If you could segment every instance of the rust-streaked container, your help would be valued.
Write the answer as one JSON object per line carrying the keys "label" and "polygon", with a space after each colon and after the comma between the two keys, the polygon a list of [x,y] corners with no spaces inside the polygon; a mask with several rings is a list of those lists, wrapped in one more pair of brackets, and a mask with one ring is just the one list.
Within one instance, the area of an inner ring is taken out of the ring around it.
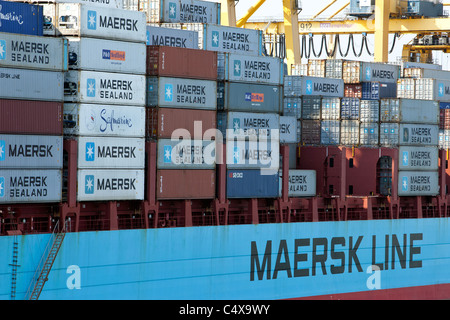
{"label": "rust-streaked container", "polygon": [[321,121],[319,120],[302,120],[301,127],[301,139],[302,144],[307,145],[320,145],[321,139]]}
{"label": "rust-streaked container", "polygon": [[[192,139],[203,139],[205,132],[210,129],[216,129],[216,112],[208,110],[184,109],[160,108],[147,108],[146,135],[147,139],[170,139],[175,129],[184,129],[188,131]],[[213,130],[209,132],[213,135]]]}
{"label": "rust-streaked container", "polygon": [[362,85],[360,84],[345,84],[344,87],[344,97],[357,98],[362,98]]}
{"label": "rust-streaked container", "polygon": [[154,76],[177,77],[198,79],[211,80],[217,80],[217,52],[195,49],[184,48],[164,46],[147,46],[147,75]]}
{"label": "rust-streaked container", "polygon": [[157,199],[173,200],[178,199],[214,199],[216,187],[215,180],[215,170],[157,170],[157,184],[156,195]]}
{"label": "rust-streaked container", "polygon": [[63,135],[63,104],[59,102],[33,101],[0,99],[0,133],[21,134]]}

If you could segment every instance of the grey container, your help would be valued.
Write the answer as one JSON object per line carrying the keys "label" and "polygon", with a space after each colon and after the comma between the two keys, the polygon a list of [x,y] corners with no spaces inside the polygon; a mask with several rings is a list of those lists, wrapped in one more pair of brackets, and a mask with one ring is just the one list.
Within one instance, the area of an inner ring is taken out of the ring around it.
{"label": "grey container", "polygon": [[63,165],[63,136],[31,135],[0,135],[0,169],[7,168],[56,168],[60,169]]}
{"label": "grey container", "polygon": [[420,68],[407,68],[403,70],[403,74],[405,78],[430,78],[435,79],[450,80],[450,72],[446,70],[436,70]]}
{"label": "grey container", "polygon": [[41,169],[23,170],[12,170],[0,169],[0,203],[37,203],[60,202],[62,199],[62,172],[60,169],[46,170]]}
{"label": "grey container", "polygon": [[196,140],[186,139],[182,140],[160,139],[159,138],[157,148],[157,169],[215,169],[216,161],[215,156],[216,158],[215,150],[216,144],[214,140]]}
{"label": "grey container", "polygon": [[267,141],[245,141],[241,140],[232,141],[228,140],[226,144],[226,160],[227,168],[232,169],[262,169],[260,168],[278,170],[279,168],[279,140],[272,139]]}
{"label": "grey container", "polygon": [[302,99],[302,111],[301,118],[304,119],[319,120],[321,116],[322,97],[318,96],[303,96]]}
{"label": "grey container", "polygon": [[284,97],[283,100],[283,108],[282,112],[284,116],[293,116],[299,119],[301,118],[302,106],[302,101],[301,97]]}
{"label": "grey container", "polygon": [[439,137],[439,125],[415,124],[407,124],[401,123],[399,131],[399,144],[402,145],[430,146],[437,146]]}
{"label": "grey container", "polygon": [[297,120],[295,117],[289,116],[280,116],[279,133],[280,144],[281,143],[295,143],[299,142],[297,135]]}
{"label": "grey container", "polygon": [[366,146],[369,147],[373,147],[378,146],[379,142],[379,123],[375,122],[364,122],[360,124],[360,145]]}
{"label": "grey container", "polygon": [[275,113],[280,113],[282,95],[281,90],[281,86],[266,85],[260,84],[254,84],[231,82],[218,82],[217,97],[217,104],[218,110],[252,112]]}
{"label": "grey container", "polygon": [[19,69],[5,68],[0,68],[0,98],[5,99],[35,100],[46,101],[63,101],[64,97],[64,92],[63,88],[64,82],[64,72]]}
{"label": "grey container", "polygon": [[439,103],[436,101],[429,101],[406,99],[398,99],[399,111],[399,122],[410,123],[437,124],[439,124],[440,111],[439,110]]}
{"label": "grey container", "polygon": [[377,100],[360,100],[360,113],[359,117],[361,122],[379,122],[380,102]]}
{"label": "grey container", "polygon": [[324,145],[338,145],[340,142],[340,121],[338,120],[325,120],[321,121],[321,144]]}
{"label": "grey container", "polygon": [[399,149],[399,170],[421,171],[434,170],[438,170],[439,157],[438,150],[438,146],[423,147],[419,147],[401,146]]}
{"label": "grey container", "polygon": [[179,108],[215,110],[217,105],[217,86],[216,81],[206,80],[199,80],[180,78],[158,77],[147,77],[147,106],[153,106]]}
{"label": "grey container", "polygon": [[[288,197],[312,197],[316,195],[316,170],[289,170],[288,189]],[[279,188],[279,194],[281,198],[282,192],[282,172],[280,169],[279,177],[280,175]]]}
{"label": "grey container", "polygon": [[399,171],[398,176],[398,196],[433,196],[439,194],[439,176],[438,171]]}
{"label": "grey container", "polygon": [[284,96],[310,96],[308,95],[316,96],[339,97],[341,98],[344,97],[344,81],[341,79],[333,79],[316,77],[296,76],[284,76]]}
{"label": "grey container", "polygon": [[197,49],[199,48],[198,41],[198,31],[183,30],[179,30],[175,29],[152,26],[147,25],[147,40],[146,44],[149,45],[167,46],[184,48]]}
{"label": "grey container", "polygon": [[380,134],[379,132],[380,140],[380,146],[385,147],[397,147],[399,143],[399,123],[387,123],[381,122],[380,125]]}

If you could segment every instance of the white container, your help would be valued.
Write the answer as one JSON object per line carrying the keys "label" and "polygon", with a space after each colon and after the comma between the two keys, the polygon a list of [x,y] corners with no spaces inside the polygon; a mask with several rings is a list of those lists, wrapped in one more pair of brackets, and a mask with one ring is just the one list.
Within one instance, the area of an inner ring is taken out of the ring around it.
{"label": "white container", "polygon": [[399,107],[400,109],[399,103],[400,99],[381,99],[380,102],[380,121],[383,122],[399,122],[400,120],[400,112]]}
{"label": "white container", "polygon": [[438,144],[439,129],[438,125],[416,124],[408,124],[400,123],[399,140],[399,144],[402,145],[430,146],[437,146]]}
{"label": "white container", "polygon": [[367,122],[365,123],[361,123],[360,126],[360,145],[369,146],[377,146],[379,142],[379,124],[375,122]]}
{"label": "white container", "polygon": [[156,23],[160,22],[175,23],[199,23],[220,24],[220,3],[204,1],[192,0],[149,0],[152,9],[150,12],[148,22],[152,22]]}
{"label": "white container", "polygon": [[145,138],[125,138],[93,137],[78,137],[78,168],[94,168],[109,169],[124,168],[143,169],[145,166]]}
{"label": "white container", "polygon": [[401,146],[399,149],[399,170],[421,171],[423,170],[428,171],[438,170],[439,156],[438,147],[417,147]]}
{"label": "white container", "polygon": [[358,120],[342,120],[341,122],[340,133],[340,144],[350,146],[355,146],[359,144],[360,132],[360,125]]}
{"label": "white container", "polygon": [[0,68],[0,98],[5,99],[35,100],[46,101],[63,101],[64,97],[63,94],[64,76],[63,72],[22,69]]}
{"label": "white container", "polygon": [[59,203],[62,198],[62,174],[60,169],[44,170],[33,169],[31,170],[0,170],[0,203],[44,203],[52,202]]}
{"label": "white container", "polygon": [[63,113],[64,121],[64,135],[95,136],[112,136],[135,137],[145,137],[145,116],[146,114],[145,107],[136,107],[109,105],[88,104],[64,104],[64,109]]}
{"label": "white container", "polygon": [[[312,197],[316,195],[316,170],[289,170],[288,193],[288,197]],[[282,172],[280,169],[279,194],[281,198],[282,192]]]}
{"label": "white container", "polygon": [[340,118],[340,99],[338,98],[325,98],[325,96],[322,100],[321,109],[321,114],[322,120],[339,120]]}
{"label": "white container", "polygon": [[415,79],[405,78],[401,79],[399,79],[397,85],[397,97],[400,98],[410,99],[414,99],[416,98],[415,87]]}
{"label": "white container", "polygon": [[68,44],[66,39],[16,34],[8,33],[0,33],[0,67],[7,67],[33,69],[56,71],[64,71],[68,70],[67,49]]}
{"label": "white container", "polygon": [[317,77],[325,77],[326,71],[326,66],[325,68],[326,62],[326,61],[327,60],[323,59],[318,60],[310,59],[308,61],[308,76]]}
{"label": "white container", "polygon": [[57,26],[56,34],[59,35],[89,37],[146,43],[146,18],[144,12],[111,8],[98,7],[75,3],[56,4]]}
{"label": "white container", "polygon": [[144,200],[144,170],[107,170],[103,169],[95,170],[88,170],[78,170],[77,199],[79,201],[106,201],[110,200],[114,201],[121,200]]}
{"label": "white container", "polygon": [[110,73],[87,71],[74,71],[65,72],[64,89],[64,101],[69,102],[94,103],[144,106],[146,97],[145,92],[145,76],[137,75]]}
{"label": "white container", "polygon": [[360,113],[359,117],[361,122],[378,122],[379,120],[380,104],[378,100],[360,100]]}
{"label": "white container", "polygon": [[109,72],[139,74],[145,75],[146,70],[146,45],[143,43],[133,43],[129,42],[80,37],[68,37],[69,43],[69,65],[70,69],[88,70],[94,71]]}
{"label": "white container", "polygon": [[433,196],[439,194],[439,176],[438,171],[399,171],[398,176],[398,196]]}
{"label": "white container", "polygon": [[338,145],[340,141],[340,121],[338,120],[325,120],[321,121],[321,144],[324,145]]}
{"label": "white container", "polygon": [[0,169],[7,168],[15,168],[19,169],[24,168],[62,168],[63,164],[63,140],[62,136],[32,135],[16,135],[0,134]]}
{"label": "white container", "polygon": [[297,125],[297,121],[296,117],[288,116],[280,116],[279,135],[280,143],[296,143],[300,141],[297,136],[298,132]]}
{"label": "white container", "polygon": [[435,79],[450,80],[450,72],[446,70],[436,70],[420,68],[407,68],[405,69],[404,70],[404,77],[407,78],[430,78]]}
{"label": "white container", "polygon": [[415,79],[415,99],[427,100],[444,101],[450,101],[450,80],[442,80],[427,78],[421,79]]}
{"label": "white container", "polygon": [[216,165],[216,155],[215,151],[216,143],[214,140],[197,140],[185,139],[179,140],[163,139],[159,139],[157,148],[158,152],[157,159],[157,169],[215,169]]}
{"label": "white container", "polygon": [[399,143],[399,123],[382,123],[384,122],[380,123],[380,130],[379,134],[380,138],[380,146],[389,147],[397,147]]}
{"label": "white container", "polygon": [[153,45],[166,46],[186,48],[197,49],[199,48],[198,39],[198,32],[194,31],[186,30],[180,30],[147,25],[147,29],[146,33],[147,39],[146,45]]}

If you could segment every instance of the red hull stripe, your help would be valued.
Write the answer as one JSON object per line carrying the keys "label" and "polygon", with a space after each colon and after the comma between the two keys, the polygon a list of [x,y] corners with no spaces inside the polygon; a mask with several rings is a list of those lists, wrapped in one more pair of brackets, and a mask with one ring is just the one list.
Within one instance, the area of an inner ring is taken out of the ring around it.
{"label": "red hull stripe", "polygon": [[295,298],[288,300],[439,300],[450,299],[450,284],[440,284],[438,285],[422,286],[402,288],[367,291],[337,294]]}

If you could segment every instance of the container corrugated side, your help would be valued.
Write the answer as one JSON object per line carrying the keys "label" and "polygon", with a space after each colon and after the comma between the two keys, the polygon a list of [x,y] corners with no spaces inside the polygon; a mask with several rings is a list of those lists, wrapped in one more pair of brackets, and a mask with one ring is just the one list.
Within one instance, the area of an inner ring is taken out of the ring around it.
{"label": "container corrugated side", "polygon": [[215,170],[157,170],[156,185],[156,195],[157,199],[162,200],[179,199],[183,200],[188,199],[212,199],[215,197],[216,189],[216,174]]}
{"label": "container corrugated side", "polygon": [[400,111],[399,121],[406,123],[412,123],[435,124],[439,124],[439,106],[438,102],[434,101],[428,101],[408,99],[399,99],[399,113]]}
{"label": "container corrugated side", "polygon": [[429,100],[442,101],[450,101],[450,80],[446,80],[425,78],[419,79],[414,79],[415,83],[415,99]]}
{"label": "container corrugated side", "polygon": [[198,40],[198,31],[180,30],[168,28],[159,27],[147,25],[147,40],[146,44],[156,46],[169,46],[174,47],[195,49],[199,49]]}
{"label": "container corrugated side", "polygon": [[295,117],[289,116],[280,116],[279,135],[280,143],[295,143],[299,142],[297,134],[297,120]]}
{"label": "container corrugated side", "polygon": [[77,199],[79,201],[100,201],[135,200],[144,200],[144,189],[145,183],[144,174],[144,170],[121,170],[117,169],[113,170],[99,169],[86,169],[82,170],[78,170]]}
{"label": "container corrugated side", "polygon": [[0,98],[5,99],[33,100],[46,101],[56,101],[60,102],[64,99],[63,94],[64,76],[63,72],[22,69],[4,68],[0,68],[0,94]]}
{"label": "container corrugated side", "polygon": [[41,36],[43,35],[43,7],[26,3],[21,3],[9,1],[0,1],[1,15],[0,32],[5,32],[17,34],[23,34]]}
{"label": "container corrugated side", "polygon": [[62,172],[60,169],[46,170],[35,169],[31,170],[12,170],[0,169],[0,203],[47,203],[52,202],[57,203],[61,201],[62,197]]}
{"label": "container corrugated side", "polygon": [[217,81],[206,80],[160,77],[147,77],[147,106],[153,106],[177,108],[215,110],[217,105]]}
{"label": "container corrugated side", "polygon": [[[316,195],[316,170],[289,170],[288,187],[288,197],[312,197]],[[282,174],[280,170],[279,193],[280,198],[282,194]]]}
{"label": "container corrugated side", "polygon": [[148,22],[155,23],[163,22],[170,23],[201,23],[220,24],[220,3],[208,2],[209,1],[187,0],[150,0],[149,3],[151,10],[149,10]]}
{"label": "container corrugated side", "polygon": [[0,134],[0,168],[62,168],[63,164],[63,136],[33,135],[12,135]]}
{"label": "container corrugated side", "polygon": [[98,6],[103,7],[116,8],[123,9],[123,0],[32,0],[34,4],[35,3],[39,3],[37,4],[44,3],[80,3],[87,4],[91,6]]}
{"label": "container corrugated side", "polygon": [[0,35],[0,67],[23,68],[56,71],[65,71],[68,69],[67,40],[60,38],[53,38],[38,36],[13,34],[1,32]]}
{"label": "container corrugated side", "polygon": [[64,105],[64,135],[95,136],[111,136],[134,137],[145,137],[145,115],[146,111],[145,107],[109,105],[95,104],[72,104],[68,103]]}
{"label": "container corrugated side", "polygon": [[420,147],[414,146],[415,147],[407,146],[399,146],[399,170],[421,171],[434,170],[438,170],[439,159],[438,148],[437,146]]}
{"label": "container corrugated side", "polygon": [[399,171],[398,176],[398,196],[433,196],[439,194],[439,175],[437,171]]}
{"label": "container corrugated side", "polygon": [[58,17],[56,33],[58,35],[90,37],[96,38],[146,43],[146,17],[144,12],[111,8],[99,7],[76,3],[69,3],[67,4],[56,4],[56,13]]}
{"label": "container corrugated side", "polygon": [[141,138],[105,137],[78,137],[78,168],[101,169],[143,169],[145,166],[145,139]]}
{"label": "container corrugated side", "polygon": [[227,140],[226,147],[226,160],[227,168],[232,169],[256,169],[260,168],[271,169],[279,169],[279,140],[270,139],[266,141],[260,140],[247,141],[241,140]]}
{"label": "container corrugated side", "polygon": [[147,46],[147,67],[146,72],[148,76],[154,76],[188,78],[207,80],[212,80],[216,81],[217,77],[217,52],[203,50],[161,46]]}
{"label": "container corrugated side", "polygon": [[435,79],[450,80],[450,72],[446,70],[436,70],[420,68],[407,68],[405,69],[404,70],[404,77],[407,78],[430,78]]}
{"label": "container corrugated side", "polygon": [[403,61],[401,65],[401,69],[402,73],[400,74],[404,75],[404,70],[408,68],[420,68],[434,70],[442,70],[442,66],[437,64],[423,63],[413,62],[407,61]]}
{"label": "container corrugated side", "polygon": [[183,139],[178,140],[164,139],[159,139],[157,145],[157,169],[215,169],[216,161],[216,144],[214,140],[205,140]]}
{"label": "container corrugated side", "polygon": [[324,78],[316,77],[292,76],[284,76],[284,96],[307,96],[311,95],[314,96],[318,96],[335,97],[340,98],[344,97],[344,81],[341,79]]}
{"label": "container corrugated side", "polygon": [[144,75],[146,64],[146,45],[143,43],[136,43],[121,41],[106,40],[102,39],[81,37],[68,37],[69,43],[69,65],[71,69],[87,70],[103,72],[112,72],[138,74]]}
{"label": "container corrugated side", "polygon": [[65,73],[64,86],[64,101],[69,102],[91,103],[106,104],[131,105],[145,106],[146,91],[145,93],[145,76],[139,75],[100,72],[88,71],[79,71],[73,70]]}
{"label": "container corrugated side", "polygon": [[62,122],[63,104],[60,102],[40,101],[18,100],[10,100],[0,99],[0,133],[13,134],[34,134],[63,135],[63,120]]}
{"label": "container corrugated side", "polygon": [[377,81],[385,83],[397,83],[398,78],[399,76],[400,68],[398,65],[394,65],[382,63],[378,63],[358,61],[344,61],[343,66],[343,79],[345,83],[353,83],[368,82]]}
{"label": "container corrugated side", "polygon": [[[223,137],[226,139],[256,139],[261,136],[261,137],[272,138],[272,130],[279,130],[280,118],[278,114],[274,113],[260,113],[238,112],[218,112],[217,117],[218,128],[222,133]],[[230,132],[230,136],[226,134]],[[232,130],[227,132],[226,130]]]}
{"label": "container corrugated side", "polygon": [[227,169],[227,181],[226,190],[227,198],[277,198],[279,194],[279,175],[277,171],[275,174],[262,174],[260,170],[235,170]]}
{"label": "container corrugated side", "polygon": [[438,137],[439,127],[438,125],[416,124],[410,124],[400,123],[399,136],[399,144],[402,145],[432,146],[438,145]]}

